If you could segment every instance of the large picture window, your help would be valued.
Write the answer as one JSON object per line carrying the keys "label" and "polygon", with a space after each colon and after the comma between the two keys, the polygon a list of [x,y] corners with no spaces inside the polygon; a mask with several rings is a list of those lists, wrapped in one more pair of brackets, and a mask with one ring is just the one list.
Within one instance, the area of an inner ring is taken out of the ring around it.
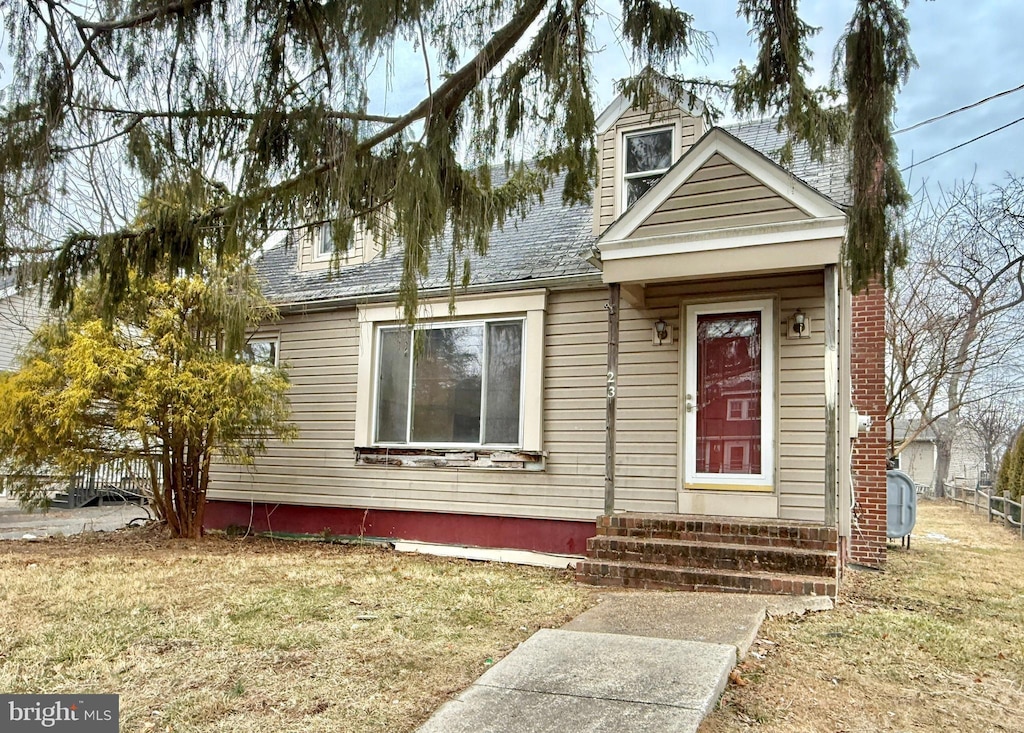
{"label": "large picture window", "polygon": [[378,444],[426,445],[468,445],[519,446],[522,439],[522,405],[524,322],[521,318],[426,325],[412,330],[402,327],[382,327],[378,330],[375,439]]}

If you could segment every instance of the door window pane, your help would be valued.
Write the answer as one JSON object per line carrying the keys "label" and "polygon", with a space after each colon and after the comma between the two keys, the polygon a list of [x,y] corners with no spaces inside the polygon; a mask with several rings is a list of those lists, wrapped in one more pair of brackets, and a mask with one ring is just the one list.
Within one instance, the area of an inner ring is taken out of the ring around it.
{"label": "door window pane", "polygon": [[519,426],[522,362],[522,322],[502,322],[489,324],[487,344],[486,415],[485,433],[483,442],[491,444],[516,444],[519,440],[520,430]]}
{"label": "door window pane", "polygon": [[412,441],[426,443],[480,443],[480,415],[483,351],[483,325],[469,327],[437,328],[417,332],[417,339],[423,339],[415,359],[413,397]]}
{"label": "door window pane", "polygon": [[696,472],[708,474],[761,475],[761,424],[762,372],[761,313],[756,311],[747,313],[701,314],[697,316],[696,348],[698,405],[696,419]]}

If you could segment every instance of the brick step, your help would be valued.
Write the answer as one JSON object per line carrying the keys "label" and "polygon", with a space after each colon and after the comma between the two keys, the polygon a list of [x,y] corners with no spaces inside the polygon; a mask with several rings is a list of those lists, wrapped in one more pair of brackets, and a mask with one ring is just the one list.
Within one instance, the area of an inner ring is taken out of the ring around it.
{"label": "brick step", "polygon": [[735,544],[716,542],[709,543],[657,538],[598,536],[587,540],[587,558],[598,561],[624,561],[682,567],[702,568],[735,571],[761,571],[823,577],[836,577],[837,553],[833,551],[799,548]]}
{"label": "brick step", "polygon": [[577,564],[576,577],[578,582],[594,585],[642,589],[662,589],[688,591],[707,591],[785,595],[817,595],[835,597],[837,589],[835,579],[811,576],[749,571],[745,572],[700,568],[685,568],[666,565],[623,561],[597,561],[587,560]]}
{"label": "brick step", "polygon": [[837,528],[810,523],[703,516],[640,514],[622,513],[599,517],[597,523],[597,536],[645,538],[755,546],[788,547],[812,550],[835,550],[838,542]]}

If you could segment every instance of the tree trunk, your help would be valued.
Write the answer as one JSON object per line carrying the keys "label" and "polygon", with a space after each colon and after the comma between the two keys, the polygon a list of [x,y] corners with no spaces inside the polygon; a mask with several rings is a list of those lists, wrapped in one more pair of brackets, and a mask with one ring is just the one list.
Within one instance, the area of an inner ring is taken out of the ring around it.
{"label": "tree trunk", "polygon": [[945,490],[951,462],[952,441],[945,437],[940,437],[936,442],[937,451],[934,482],[936,498],[943,498],[947,495]]}

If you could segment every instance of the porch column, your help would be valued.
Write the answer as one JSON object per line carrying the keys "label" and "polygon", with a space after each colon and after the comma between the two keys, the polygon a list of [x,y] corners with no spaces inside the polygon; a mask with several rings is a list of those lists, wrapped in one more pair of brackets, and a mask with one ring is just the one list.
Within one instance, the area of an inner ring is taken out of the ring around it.
{"label": "porch column", "polygon": [[824,503],[825,517],[825,526],[836,526],[838,487],[838,453],[839,427],[837,410],[839,386],[838,359],[838,321],[839,287],[838,268],[834,263],[824,267],[824,303],[825,307],[824,324],[825,358],[824,371],[826,444],[825,449]]}
{"label": "porch column", "polygon": [[615,418],[618,366],[620,283],[610,283],[609,288],[609,299],[606,305],[609,320],[608,327],[607,363],[606,386],[606,446],[604,514],[609,515],[614,512],[615,498],[614,484],[616,447],[616,435]]}

